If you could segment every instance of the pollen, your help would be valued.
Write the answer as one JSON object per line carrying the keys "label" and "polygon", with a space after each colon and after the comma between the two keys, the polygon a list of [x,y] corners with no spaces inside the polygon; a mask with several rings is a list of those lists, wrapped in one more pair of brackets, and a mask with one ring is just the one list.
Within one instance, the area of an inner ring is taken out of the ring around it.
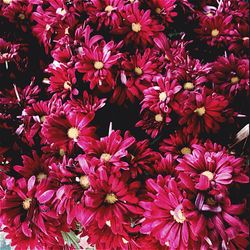
{"label": "pollen", "polygon": [[111,159],[111,155],[107,153],[103,153],[100,158],[102,160],[106,162],[107,162]]}
{"label": "pollen", "polygon": [[219,34],[219,30],[218,29],[214,29],[211,31],[211,35],[214,37],[218,36]]}
{"label": "pollen", "polygon": [[136,75],[140,76],[141,74],[142,76],[143,72],[141,68],[139,67],[135,67],[134,71]]}
{"label": "pollen", "polygon": [[189,147],[183,147],[181,150],[181,152],[183,155],[187,154],[191,154],[192,151],[191,150]]}
{"label": "pollen", "polygon": [[166,92],[161,92],[159,95],[159,100],[161,101],[165,101],[167,97],[167,96]]}
{"label": "pollen", "polygon": [[139,23],[132,23],[132,31],[136,32],[137,33],[141,31],[141,24]]}
{"label": "pollen", "polygon": [[200,107],[202,108],[198,108],[193,111],[199,115],[199,116],[203,116],[206,112],[206,111],[205,107]]}
{"label": "pollen", "polygon": [[231,83],[234,84],[238,83],[239,82],[239,78],[236,76],[235,76],[231,78]]}
{"label": "pollen", "polygon": [[201,174],[203,175],[207,177],[208,177],[209,181],[213,180],[214,176],[215,175],[211,172],[209,171],[205,171]]}
{"label": "pollen", "polygon": [[184,82],[183,88],[186,90],[193,90],[194,88],[194,84],[191,82],[186,82],[185,84]]}
{"label": "pollen", "polygon": [[69,81],[65,81],[63,87],[64,85],[64,89],[69,90],[67,89],[71,89],[71,82]]}
{"label": "pollen", "polygon": [[181,209],[180,208],[176,208],[174,211],[172,210],[171,209],[170,214],[173,216],[174,220],[178,223],[185,223],[183,222],[187,219],[186,218]]}
{"label": "pollen", "polygon": [[69,127],[67,134],[70,139],[76,140],[78,138],[79,134],[79,130],[77,128],[73,127],[71,127],[70,129]]}
{"label": "pollen", "polygon": [[21,12],[18,16],[18,17],[20,20],[24,20],[25,19],[25,15],[22,13]]}
{"label": "pollen", "polygon": [[30,207],[32,200],[31,198],[27,198],[23,201],[22,205],[25,210],[28,210]]}
{"label": "pollen", "polygon": [[162,10],[160,9],[162,8],[157,7],[155,10],[156,13],[159,14],[160,14]]}
{"label": "pollen", "polygon": [[39,182],[42,180],[47,178],[47,175],[46,174],[41,172],[42,173],[39,173],[36,177]]}
{"label": "pollen", "polygon": [[80,181],[79,182],[81,186],[85,189],[88,189],[90,186],[90,184],[88,176],[84,175],[80,177]]}
{"label": "pollen", "polygon": [[157,114],[156,116],[155,114],[155,121],[160,122],[164,121],[163,120],[163,116],[161,114]]}
{"label": "pollen", "polygon": [[113,6],[109,5],[107,7],[106,5],[105,12],[108,12],[109,15],[114,9]]}
{"label": "pollen", "polygon": [[45,115],[41,116],[40,119],[41,123],[43,123],[45,121],[46,117]]}
{"label": "pollen", "polygon": [[62,147],[59,151],[59,155],[62,156],[66,155],[65,154],[64,148],[63,150]]}
{"label": "pollen", "polygon": [[117,202],[118,200],[115,194],[114,193],[110,193],[108,194],[107,194],[105,198],[105,202],[110,203],[108,204],[113,204]]}
{"label": "pollen", "polygon": [[101,70],[104,66],[103,62],[99,61],[96,61],[94,64],[94,68],[97,70]]}

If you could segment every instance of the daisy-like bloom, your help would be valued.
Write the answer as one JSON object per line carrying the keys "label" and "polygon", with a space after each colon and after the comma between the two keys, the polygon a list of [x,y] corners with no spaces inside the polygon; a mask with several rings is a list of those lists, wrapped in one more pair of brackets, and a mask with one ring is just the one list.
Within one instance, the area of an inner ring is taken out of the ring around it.
{"label": "daisy-like bloom", "polygon": [[156,80],[155,86],[145,89],[143,93],[144,95],[142,102],[141,110],[144,111],[142,110],[148,109],[156,113],[160,111],[164,112],[166,116],[167,115],[170,114],[172,110],[171,106],[171,102],[173,102],[175,96],[181,89],[181,87],[173,77],[170,72],[169,70],[166,77],[157,77]]}
{"label": "daisy-like bloom", "polygon": [[146,110],[142,112],[141,116],[141,120],[137,122],[135,126],[137,127],[141,127],[145,132],[153,138],[155,138],[162,130],[165,124],[170,122],[168,117],[165,118],[164,114],[162,112],[160,113],[155,113],[151,111],[147,110]]}
{"label": "daisy-like bloom", "polygon": [[[192,249],[192,247],[196,238],[193,232],[191,221],[196,219],[188,215],[185,211],[187,207],[191,210],[193,206],[190,201],[185,198],[185,194],[179,189],[177,184],[174,179],[170,179],[165,185],[160,185],[160,183],[150,181],[155,192],[148,191],[148,197],[150,197],[150,201],[141,201],[139,204],[145,209],[144,215],[145,219],[142,224],[140,232],[144,234],[150,234],[160,241],[160,242],[163,247],[165,245],[170,247],[170,249]],[[149,179],[147,182],[151,180]]]}
{"label": "daisy-like bloom", "polygon": [[131,4],[126,5],[121,13],[123,20],[121,26],[114,29],[114,32],[120,34],[126,34],[124,41],[127,43],[134,43],[141,46],[145,47],[149,44],[152,44],[153,40],[151,39],[164,30],[164,26],[158,23],[158,21],[154,19],[150,16],[150,10],[143,11],[139,9],[139,4],[140,3],[136,2]]}
{"label": "daisy-like bloom", "polygon": [[232,36],[235,32],[232,22],[232,16],[227,14],[226,15],[220,14],[211,17],[205,16],[207,15],[201,16],[200,17],[200,23],[199,21],[200,28],[196,29],[197,34],[198,34],[201,39],[206,41],[210,46],[215,46],[220,47],[224,45],[224,44],[228,44],[231,39],[230,36]]}
{"label": "daisy-like bloom", "polygon": [[0,38],[0,64],[2,64],[4,63],[8,65],[8,62],[15,61],[17,62],[19,57],[18,55],[19,49],[20,51],[21,44],[13,44],[10,42],[5,41],[4,39]]}
{"label": "daisy-like bloom", "polygon": [[121,233],[125,230],[122,229],[122,224],[125,220],[125,216],[141,214],[142,210],[138,205],[138,199],[135,192],[140,186],[140,182],[129,182],[129,173],[127,172],[123,173],[120,177],[114,173],[109,174],[104,168],[100,168],[95,175],[90,176],[91,189],[88,189],[85,193],[85,208],[86,212],[80,216],[82,217],[81,223],[87,227],[87,225],[93,223],[93,221],[97,221],[99,229],[103,229],[106,225],[110,226],[113,233]]}
{"label": "daisy-like bloom", "polygon": [[[4,225],[10,228],[17,228],[23,236],[25,238],[36,238],[36,231],[38,235],[42,233],[48,235],[47,226],[51,221],[55,225],[59,226],[60,222],[56,220],[57,218],[56,212],[52,210],[50,204],[48,203],[54,195],[55,191],[48,188],[46,182],[41,182],[37,185],[35,185],[37,177],[33,176],[27,180],[23,178],[19,179],[16,182],[13,177],[9,177],[5,180],[6,186],[4,197],[0,202],[0,209],[1,215]],[[19,244],[23,244],[20,241]]]}
{"label": "daisy-like bloom", "polygon": [[153,0],[148,3],[152,10],[152,12],[155,12],[155,14],[160,16],[162,17],[164,22],[169,23],[173,22],[173,19],[176,15],[177,17],[177,12],[174,11],[175,7],[176,9],[176,4],[174,4],[178,1],[174,0],[167,1],[163,0]]}
{"label": "daisy-like bloom", "polygon": [[175,172],[176,163],[178,163],[174,160],[177,158],[172,156],[174,155],[170,154],[166,154],[165,157],[160,156],[160,159],[155,162],[154,167],[153,167],[155,172],[164,176],[168,175],[175,176],[176,176],[176,170]]}
{"label": "daisy-like bloom", "polygon": [[28,0],[24,0],[20,1],[18,0],[14,0],[4,9],[3,14],[9,21],[14,23],[21,27],[21,29],[26,32],[29,24],[29,19],[32,13],[33,6],[29,2]]}
{"label": "daisy-like bloom", "polygon": [[238,92],[245,91],[247,94],[249,91],[249,60],[243,58],[243,59],[235,57],[234,54],[229,55],[231,56],[226,57],[222,56],[217,59],[217,61],[213,62],[212,65],[212,70],[210,74],[209,75],[209,79],[214,83],[216,87],[222,91],[224,93],[229,93],[230,95],[234,95],[238,93]]}
{"label": "daisy-like bloom", "polygon": [[16,172],[17,172],[27,179],[28,179],[33,176],[35,176],[37,181],[39,182],[42,180],[47,178],[48,177],[49,169],[47,165],[44,161],[44,157],[42,156],[38,156],[38,154],[34,151],[32,151],[32,157],[30,157],[26,155],[22,155],[23,164],[21,165],[16,165],[13,167]]}
{"label": "daisy-like bloom", "polygon": [[63,215],[66,211],[67,217],[67,222],[70,226],[74,220],[74,219],[79,217],[80,213],[84,213],[83,207],[84,203],[84,196],[85,192],[89,189],[91,185],[89,176],[94,173],[94,166],[90,166],[90,164],[85,160],[84,156],[80,155],[75,160],[71,159],[67,160],[64,156],[62,163],[57,164],[53,162],[51,166],[50,177],[52,178],[52,182],[56,182],[59,184],[56,192],[56,196],[54,200],[53,199],[53,204],[58,214]]}
{"label": "daisy-like bloom", "polygon": [[[199,149],[194,149],[191,154],[184,155],[182,159],[178,159],[179,163],[175,170],[182,172],[190,176],[193,180],[196,188],[200,190],[207,190],[216,186],[224,188],[230,185],[233,181],[238,182],[248,182],[248,179],[243,170],[244,165],[243,163],[243,159],[239,158],[238,159],[233,156],[226,153],[227,152],[221,151],[217,152],[207,151],[205,147],[199,146]],[[234,177],[234,171],[237,176]]]}
{"label": "daisy-like bloom", "polygon": [[100,165],[111,166],[112,171],[116,172],[122,169],[129,170],[129,165],[125,158],[128,154],[128,148],[135,142],[135,138],[131,136],[127,136],[124,138],[120,135],[120,131],[112,131],[110,135],[102,138],[99,140],[92,140],[83,148],[85,152],[88,159]]}
{"label": "daisy-like bloom", "polygon": [[[144,140],[142,141],[134,142],[128,149],[128,160],[130,168],[131,177],[136,179],[137,175],[140,175],[145,174],[145,172],[152,174],[154,173],[154,168],[152,167],[156,161],[160,159],[160,155],[156,152],[153,151],[149,146],[149,142],[148,140]],[[125,133],[125,138],[130,135],[127,133]]]}
{"label": "daisy-like bloom", "polygon": [[75,112],[87,114],[91,112],[95,112],[100,109],[101,109],[105,106],[106,98],[99,99],[97,96],[94,96],[90,94],[86,91],[84,91],[81,99],[74,99],[67,101],[66,106],[66,110],[70,110],[67,112],[71,112],[72,110]]}
{"label": "daisy-like bloom", "polygon": [[120,13],[124,6],[124,1],[120,0],[103,0],[105,1],[97,0],[91,0],[86,6],[86,10],[89,15],[89,20],[90,20],[94,23],[98,23],[97,31],[98,29],[99,31],[103,23],[104,26],[111,27],[115,27],[119,26],[122,20]]}
{"label": "daisy-like bloom", "polygon": [[90,88],[92,89],[97,86],[100,87],[104,84],[109,86],[109,88],[113,88],[115,84],[114,75],[113,77],[114,72],[113,70],[115,65],[117,65],[118,61],[122,54],[117,52],[117,47],[113,41],[106,43],[103,39],[98,45],[94,45],[91,47],[83,47],[81,53],[78,57],[79,59],[76,65],[77,70],[81,73],[83,73],[83,80],[90,82]]}
{"label": "daisy-like bloom", "polygon": [[48,79],[49,84],[48,91],[52,93],[57,93],[61,96],[63,97],[73,90],[74,89],[74,85],[76,82],[75,69],[73,68],[68,68],[66,65],[62,64],[56,65],[52,64],[47,68],[46,72],[47,72],[52,75]]}
{"label": "daisy-like bloom", "polygon": [[89,123],[93,120],[95,114],[91,113],[85,115],[81,114],[72,112],[67,114],[58,112],[59,113],[47,115],[41,131],[47,142],[48,143],[58,147],[65,152],[70,152],[74,149],[74,145],[76,144],[81,147],[84,147],[85,143],[87,143],[94,134],[95,128],[93,127],[88,127]]}
{"label": "daisy-like bloom", "polygon": [[193,145],[199,143],[199,140],[196,135],[195,135],[188,133],[186,128],[182,128],[184,129],[176,131],[174,133],[169,135],[169,138],[164,139],[161,143],[159,148],[161,152],[163,152],[165,155],[169,153],[175,155],[173,156],[181,157],[186,154],[191,154],[193,149]]}
{"label": "daisy-like bloom", "polygon": [[116,87],[113,94],[112,98],[112,102],[118,102],[118,104],[122,104],[127,98],[132,102],[134,102],[136,98],[140,100],[143,95],[143,90],[152,85],[151,81],[155,76],[159,75],[159,65],[156,61],[156,57],[153,54],[151,49],[147,48],[142,55],[137,49],[136,54],[125,58],[121,63],[122,68],[120,72],[120,76],[121,84]]}
{"label": "daisy-like bloom", "polygon": [[187,124],[187,133],[194,133],[198,134],[205,131],[208,133],[210,132],[214,133],[218,132],[220,128],[220,124],[225,121],[225,117],[223,117],[223,113],[226,109],[228,105],[228,101],[225,97],[214,92],[211,93],[208,89],[202,88],[200,92],[196,91],[191,93],[190,94],[189,98],[185,101],[183,109],[180,112],[182,117],[179,121],[179,124],[182,125]]}

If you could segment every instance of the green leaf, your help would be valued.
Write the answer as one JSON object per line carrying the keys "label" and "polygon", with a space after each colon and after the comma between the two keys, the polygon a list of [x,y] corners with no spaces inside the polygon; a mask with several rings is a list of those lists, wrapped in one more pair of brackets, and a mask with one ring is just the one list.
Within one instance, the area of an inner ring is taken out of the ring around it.
{"label": "green leaf", "polygon": [[80,250],[79,240],[80,241],[76,234],[72,231],[68,231],[70,232],[61,232],[64,240],[65,241],[67,245],[72,246],[76,249],[78,249]]}

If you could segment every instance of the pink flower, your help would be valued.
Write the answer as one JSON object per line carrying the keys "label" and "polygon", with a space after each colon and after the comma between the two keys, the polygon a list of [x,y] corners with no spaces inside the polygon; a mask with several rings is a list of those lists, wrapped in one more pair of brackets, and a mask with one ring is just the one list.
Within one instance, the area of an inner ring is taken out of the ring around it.
{"label": "pink flower", "polygon": [[94,135],[95,127],[88,127],[89,123],[93,120],[95,114],[91,113],[85,115],[81,114],[72,112],[68,114],[58,112],[58,113],[47,116],[43,125],[42,130],[42,134],[45,138],[49,144],[52,144],[69,153],[74,149],[74,145],[76,144],[81,147],[84,147],[85,143]]}

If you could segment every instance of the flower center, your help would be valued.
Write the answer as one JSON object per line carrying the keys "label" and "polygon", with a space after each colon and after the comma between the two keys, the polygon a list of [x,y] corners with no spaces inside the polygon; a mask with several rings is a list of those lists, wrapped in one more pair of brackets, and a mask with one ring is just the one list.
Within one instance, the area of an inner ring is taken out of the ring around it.
{"label": "flower center", "polygon": [[238,83],[239,82],[239,78],[236,76],[235,76],[231,78],[231,83],[234,84]]}
{"label": "flower center", "polygon": [[105,11],[108,12],[109,15],[114,9],[113,6],[109,5],[107,7],[106,5]]}
{"label": "flower center", "polygon": [[64,85],[64,89],[69,90],[67,89],[71,89],[71,82],[69,81],[65,81],[63,87]]}
{"label": "flower center", "polygon": [[109,227],[111,227],[111,221],[109,219],[108,222],[107,220],[105,224]]}
{"label": "flower center", "polygon": [[192,151],[191,150],[189,147],[183,147],[181,150],[181,152],[183,155],[187,154],[191,154]]}
{"label": "flower center", "polygon": [[32,200],[31,198],[27,198],[23,201],[22,205],[25,210],[28,210],[30,207]]}
{"label": "flower center", "polygon": [[18,16],[18,17],[20,20],[24,20],[25,19],[25,15],[22,13],[21,12]]}
{"label": "flower center", "polygon": [[51,26],[48,24],[46,24],[45,29],[46,31],[50,30]]}
{"label": "flower center", "polygon": [[159,14],[161,13],[161,8],[157,7],[155,10],[156,13]]}
{"label": "flower center", "polygon": [[159,100],[161,101],[165,101],[167,97],[167,96],[166,92],[161,92],[159,95]]}
{"label": "flower center", "polygon": [[206,111],[204,105],[203,107],[195,109],[194,112],[198,114],[199,116],[203,116],[204,115]]}
{"label": "flower center", "polygon": [[74,140],[78,138],[79,134],[79,130],[77,128],[73,127],[71,127],[71,129],[70,127],[67,133],[67,134],[70,139],[74,139]]}
{"label": "flower center", "polygon": [[39,173],[36,177],[39,182],[43,179],[46,179],[47,177],[47,175],[46,174],[41,172],[42,173]]}
{"label": "flower center", "polygon": [[124,244],[128,244],[128,241],[124,238],[122,236],[122,240]]}
{"label": "flower center", "polygon": [[90,186],[90,184],[88,176],[84,175],[80,177],[80,184],[84,189],[88,189]]}
{"label": "flower center", "polygon": [[143,72],[141,68],[139,67],[135,67],[134,71],[136,75],[140,76],[141,74],[142,76]]}
{"label": "flower center", "polygon": [[56,13],[57,14],[62,15],[63,16],[67,13],[65,9],[61,8],[57,8]]}
{"label": "flower center", "polygon": [[209,171],[205,171],[201,174],[205,176],[209,179],[209,181],[213,180],[214,176],[215,175],[211,172]]}
{"label": "flower center", "polygon": [[45,115],[44,115],[40,117],[40,121],[43,123],[45,121],[46,117]]}
{"label": "flower center", "polygon": [[111,159],[111,155],[107,153],[103,153],[100,158],[102,160],[106,162],[107,162]]}
{"label": "flower center", "polygon": [[219,30],[218,29],[214,29],[211,31],[211,35],[214,37],[218,36],[219,34]]}
{"label": "flower center", "polygon": [[136,32],[137,33],[141,31],[141,24],[139,23],[132,23],[132,31]]}
{"label": "flower center", "polygon": [[216,205],[216,201],[211,197],[209,198],[207,198],[206,201],[207,204],[212,206]]}
{"label": "flower center", "polygon": [[5,4],[9,4],[13,1],[11,0],[3,0],[3,3]]}
{"label": "flower center", "polygon": [[64,148],[63,150],[62,147],[59,151],[59,155],[62,156],[66,155],[65,154]]}
{"label": "flower center", "polygon": [[193,90],[194,88],[194,84],[191,82],[186,82],[185,84],[184,82],[183,88],[186,90]]}
{"label": "flower center", "polygon": [[110,203],[108,204],[113,204],[117,202],[118,200],[115,194],[113,193],[109,193],[111,194],[107,194],[105,198],[105,202]]}
{"label": "flower center", "polygon": [[156,116],[155,114],[155,121],[160,122],[164,121],[163,120],[163,118],[161,114],[157,114]]}
{"label": "flower center", "polygon": [[170,213],[173,217],[176,222],[179,223],[185,223],[183,222],[187,219],[186,218],[183,213],[179,206],[174,210],[175,211],[171,210]]}
{"label": "flower center", "polygon": [[104,66],[103,62],[99,61],[96,61],[94,64],[94,68],[97,70],[99,70],[103,68]]}

